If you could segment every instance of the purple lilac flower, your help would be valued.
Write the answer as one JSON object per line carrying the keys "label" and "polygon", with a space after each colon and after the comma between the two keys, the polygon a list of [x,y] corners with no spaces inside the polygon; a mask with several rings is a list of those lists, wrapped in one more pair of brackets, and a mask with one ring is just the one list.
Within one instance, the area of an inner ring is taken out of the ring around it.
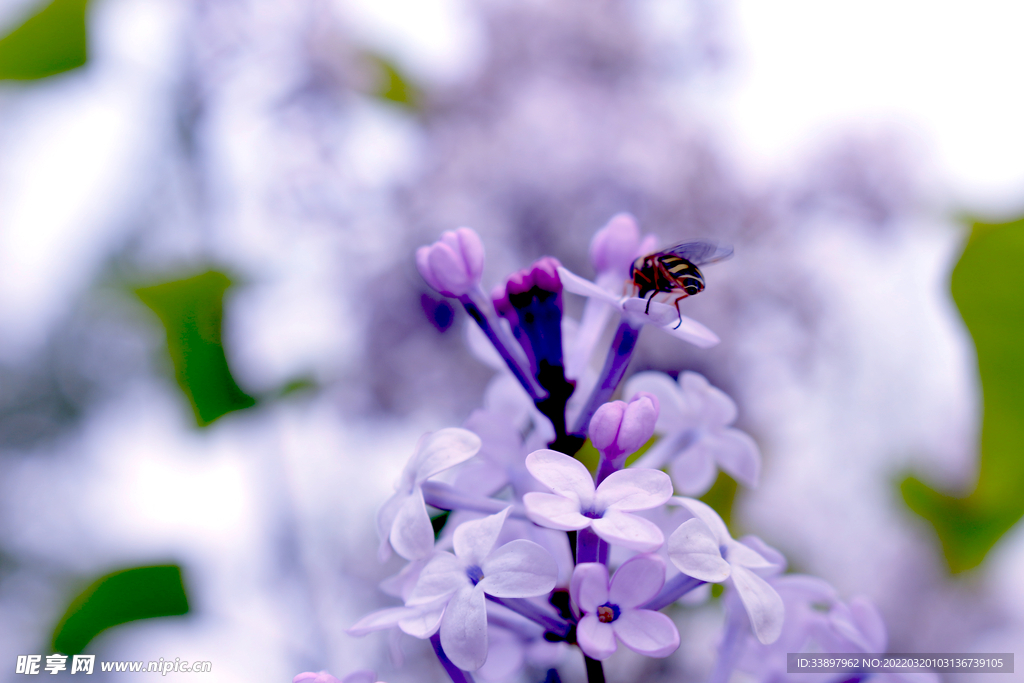
{"label": "purple lilac flower", "polygon": [[467,430],[455,428],[447,428],[423,436],[403,471],[394,495],[383,504],[377,516],[378,531],[381,538],[379,557],[383,562],[388,557],[390,548],[406,559],[413,560],[427,557],[434,549],[434,534],[426,507],[421,486],[427,479],[472,457],[479,449],[481,444],[479,436]]}
{"label": "purple lilac flower", "polygon": [[785,612],[783,602],[777,592],[755,570],[775,570],[777,565],[749,546],[732,539],[725,524],[712,508],[698,500],[674,497],[673,501],[687,509],[694,516],[682,524],[668,539],[669,558],[682,573],[703,581],[720,583],[728,580],[736,590],[748,615],[755,634],[762,643],[772,643],[780,637]]}
{"label": "purple lilac flower", "polygon": [[454,553],[438,551],[423,569],[407,603],[411,607],[422,605],[441,606],[436,611],[440,632],[440,643],[450,661],[463,670],[477,670],[486,660],[488,649],[486,595],[502,598],[522,598],[548,594],[556,584],[557,566],[550,554],[536,543],[519,539],[495,549],[496,542],[508,513],[507,509],[501,513],[461,524],[453,533]]}
{"label": "purple lilac flower", "polygon": [[757,487],[761,465],[761,457],[757,445],[749,435],[730,426],[737,417],[737,406],[728,395],[713,386],[702,376],[693,372],[681,373],[677,382],[661,372],[641,372],[630,378],[624,388],[624,396],[643,394],[656,396],[661,407],[655,430],[662,438],[637,462],[638,466],[661,468],[667,465],[678,490],[688,496],[699,496],[706,492],[714,482],[719,467],[738,481],[751,488]]}
{"label": "purple lilac flower", "polygon": [[609,582],[607,566],[599,563],[583,563],[578,565],[573,575],[570,592],[573,602],[583,616],[577,626],[577,642],[586,655],[597,660],[603,660],[617,650],[617,640],[638,653],[653,657],[664,657],[676,650],[680,642],[678,631],[670,618],[658,612],[641,607],[659,592],[664,584],[665,568],[664,561],[657,555],[644,554],[634,557],[619,567]]}
{"label": "purple lilac flower", "polygon": [[631,468],[613,473],[597,487],[589,471],[577,460],[552,450],[538,450],[527,456],[526,465],[533,476],[554,493],[531,492],[524,495],[524,502],[528,516],[536,523],[553,529],[578,531],[589,529],[604,541],[642,552],[657,550],[664,542],[664,535],[652,522],[630,513],[655,507],[666,502],[672,495],[671,480],[661,471]]}
{"label": "purple lilac flower", "polygon": [[[652,235],[648,235],[641,240],[639,228],[635,219],[629,214],[622,213],[616,215],[594,235],[590,245],[591,262],[597,274],[595,284],[612,294],[617,295],[625,292],[632,262],[637,258],[655,250],[657,239]],[[572,343],[567,345],[565,364],[567,376],[577,381],[577,391],[583,390],[588,396],[597,381],[596,369],[590,372],[591,359],[598,343],[613,317],[618,311],[618,307],[600,297],[588,297],[576,332],[573,336]]]}
{"label": "purple lilac flower", "polygon": [[444,232],[440,241],[418,248],[416,255],[418,268],[426,283],[443,295],[457,298],[497,350],[509,369],[535,402],[547,399],[547,393],[530,372],[527,355],[498,316],[490,299],[481,289],[481,277],[484,264],[484,250],[478,235],[469,228],[461,228],[456,231]]}

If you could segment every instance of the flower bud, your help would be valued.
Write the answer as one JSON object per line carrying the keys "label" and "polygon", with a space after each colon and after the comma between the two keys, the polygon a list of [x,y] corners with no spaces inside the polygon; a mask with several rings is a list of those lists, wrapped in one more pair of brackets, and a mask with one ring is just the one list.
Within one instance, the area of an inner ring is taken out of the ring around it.
{"label": "flower bud", "polygon": [[562,266],[559,261],[553,257],[546,256],[539,259],[528,268],[514,273],[508,278],[507,292],[509,296],[528,292],[535,287],[541,290],[556,293],[561,292],[562,286],[557,269]]}
{"label": "flower bud", "polygon": [[464,296],[479,285],[484,263],[484,248],[478,235],[470,228],[459,228],[458,230],[445,232],[439,241],[431,245],[420,247],[416,253],[417,266],[425,281],[434,289],[444,295],[454,297]]}
{"label": "flower bud", "polygon": [[634,217],[627,213],[621,213],[612,217],[606,225],[596,233],[591,242],[590,249],[591,262],[598,273],[612,272],[623,277],[627,277],[629,267],[634,259],[640,239],[639,227]]}
{"label": "flower bud", "polygon": [[653,434],[659,411],[658,399],[651,394],[641,393],[628,403],[617,401],[607,403],[598,408],[591,421],[588,433],[592,443],[607,459],[616,460],[637,450],[650,439]]}

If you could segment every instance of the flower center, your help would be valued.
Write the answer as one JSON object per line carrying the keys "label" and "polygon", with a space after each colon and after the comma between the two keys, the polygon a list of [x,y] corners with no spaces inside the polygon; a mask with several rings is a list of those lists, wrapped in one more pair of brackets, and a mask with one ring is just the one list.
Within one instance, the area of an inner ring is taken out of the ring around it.
{"label": "flower center", "polygon": [[592,508],[582,511],[581,514],[585,517],[592,519],[601,519],[603,516],[603,512],[598,512]]}
{"label": "flower center", "polygon": [[475,587],[484,576],[482,569],[479,566],[473,565],[466,569],[466,574],[469,579]]}
{"label": "flower center", "polygon": [[617,619],[620,615],[620,610],[618,606],[610,603],[606,603],[598,607],[597,612],[598,620],[603,623],[610,623]]}

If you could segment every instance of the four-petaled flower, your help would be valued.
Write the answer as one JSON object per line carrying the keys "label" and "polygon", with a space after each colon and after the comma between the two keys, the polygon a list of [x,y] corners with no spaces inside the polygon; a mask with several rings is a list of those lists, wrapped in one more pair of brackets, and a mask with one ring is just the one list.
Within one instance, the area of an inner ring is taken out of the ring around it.
{"label": "four-petaled flower", "polygon": [[510,509],[497,514],[462,523],[453,534],[454,554],[439,550],[422,570],[407,602],[408,607],[427,605],[434,607],[433,618],[439,620],[440,641],[445,653],[454,664],[465,670],[477,670],[486,660],[488,648],[485,594],[500,598],[524,598],[547,594],[556,586],[558,568],[552,556],[538,544],[522,539],[514,540],[496,549],[493,548]]}
{"label": "four-petaled flower", "polygon": [[636,555],[621,565],[609,582],[607,567],[600,563],[580,563],[575,569],[570,588],[572,601],[583,615],[577,626],[577,640],[580,647],[589,657],[599,660],[607,659],[617,648],[616,639],[638,653],[653,657],[665,657],[676,649],[680,643],[678,631],[670,618],[659,612],[641,608],[644,604],[655,596],[664,585],[665,563],[658,555]]}
{"label": "four-petaled flower", "polygon": [[392,497],[387,500],[381,508],[377,518],[378,530],[381,540],[379,559],[384,562],[389,556],[389,544],[399,555],[409,560],[421,559],[430,555],[434,547],[434,533],[420,486],[427,479],[472,457],[480,449],[481,441],[477,435],[465,429],[447,428],[422,436],[415,452],[406,465]]}
{"label": "four-petaled flower", "polygon": [[716,465],[749,488],[757,487],[761,465],[761,457],[757,445],[749,435],[730,426],[737,418],[736,403],[723,392],[710,384],[702,375],[692,372],[681,372],[677,382],[663,372],[640,372],[627,381],[623,394],[628,397],[644,394],[656,396],[661,408],[654,431],[663,437],[635,464],[646,467],[661,468],[667,464],[677,489],[687,496],[699,496],[706,492],[716,479]]}
{"label": "four-petaled flower", "polygon": [[706,582],[723,582],[729,579],[737,592],[749,617],[754,633],[761,642],[767,644],[777,640],[781,632],[784,615],[784,604],[777,592],[753,570],[770,571],[777,565],[747,545],[732,539],[725,524],[715,511],[703,502],[693,499],[676,497],[672,500],[687,509],[693,516],[678,527],[669,537],[667,547],[669,559],[684,574]]}
{"label": "four-petaled flower", "polygon": [[526,466],[534,477],[554,492],[550,493],[531,492],[524,495],[523,499],[529,518],[540,525],[559,530],[580,530],[589,528],[604,541],[641,552],[657,550],[665,541],[661,530],[652,522],[629,513],[656,507],[666,502],[672,495],[672,485],[668,475],[657,470],[631,468],[612,473],[597,487],[585,466],[575,459],[552,450],[537,450],[527,457]]}

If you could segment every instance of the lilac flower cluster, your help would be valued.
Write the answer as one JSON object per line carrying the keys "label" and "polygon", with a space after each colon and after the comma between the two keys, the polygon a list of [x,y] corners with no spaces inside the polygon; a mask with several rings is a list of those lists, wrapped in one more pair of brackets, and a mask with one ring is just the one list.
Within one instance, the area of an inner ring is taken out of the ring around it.
{"label": "lilac flower cluster", "polygon": [[[683,372],[677,380],[658,372],[642,372],[622,382],[642,327],[651,325],[702,348],[718,343],[713,333],[662,301],[637,298],[629,280],[630,264],[654,249],[654,237],[641,238],[636,221],[624,214],[615,217],[592,239],[591,258],[598,275],[594,283],[571,273],[549,256],[511,277],[488,296],[481,287],[485,251],[476,233],[464,227],[417,251],[417,267],[431,288],[460,302],[483,334],[471,343],[483,360],[501,369],[488,390],[484,405],[460,427],[424,434],[378,518],[381,561],[397,552],[408,564],[381,587],[403,604],[369,614],[348,630],[354,636],[392,628],[429,642],[453,683],[531,678],[551,683],[581,665],[590,683],[604,680],[602,662],[622,646],[647,657],[666,658],[680,647],[679,630],[664,610],[707,583],[723,584],[726,619],[712,681],[725,683],[736,670],[763,682],[784,673],[785,653],[809,648],[836,652],[885,650],[885,628],[876,610],[863,599],[844,604],[823,580],[786,574],[783,556],[754,536],[734,540],[719,514],[695,497],[708,492],[719,468],[746,486],[756,486],[762,458],[753,439],[731,426],[738,413],[732,400],[697,373]],[[579,322],[562,315],[565,291],[588,297]],[[600,456],[593,472],[575,457],[587,439]],[[336,682],[323,672],[299,674],[294,681]],[[429,509],[448,512],[441,531],[436,533]],[[355,672],[342,681],[377,681],[372,672]],[[611,400],[619,389],[626,400]]]}

